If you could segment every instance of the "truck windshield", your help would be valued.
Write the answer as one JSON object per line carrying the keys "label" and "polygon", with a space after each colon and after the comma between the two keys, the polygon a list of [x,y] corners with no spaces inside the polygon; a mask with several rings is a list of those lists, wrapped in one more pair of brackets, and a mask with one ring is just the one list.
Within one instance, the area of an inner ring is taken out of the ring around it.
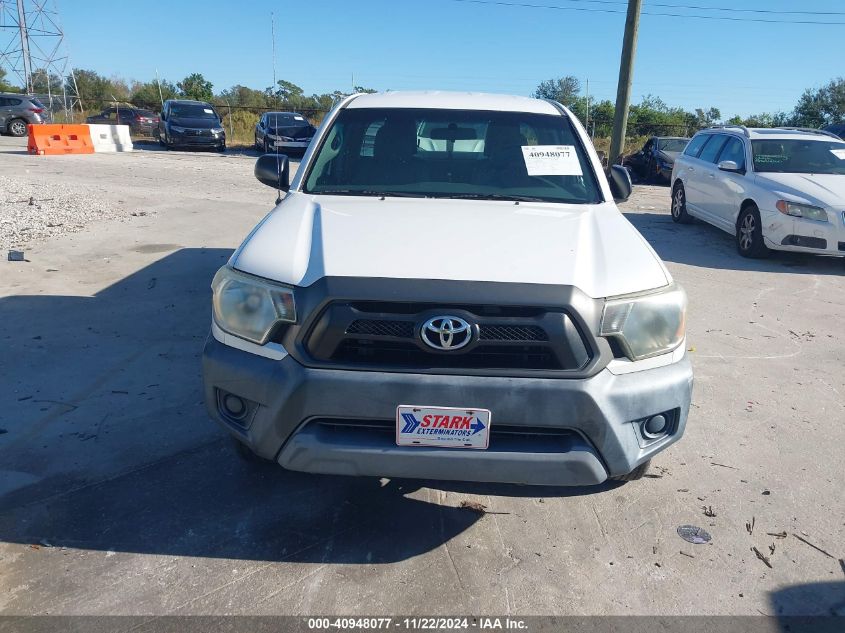
{"label": "truck windshield", "polygon": [[453,198],[518,200],[583,204],[600,202],[601,198],[595,175],[569,120],[565,116],[476,110],[350,108],[340,112],[318,150],[305,177],[303,188],[307,193],[349,195],[385,195]]}
{"label": "truck windshield", "polygon": [[845,143],[833,140],[827,141],[802,139],[798,140],[791,139],[779,140],[752,140],[754,168],[756,172],[831,174],[845,175]]}

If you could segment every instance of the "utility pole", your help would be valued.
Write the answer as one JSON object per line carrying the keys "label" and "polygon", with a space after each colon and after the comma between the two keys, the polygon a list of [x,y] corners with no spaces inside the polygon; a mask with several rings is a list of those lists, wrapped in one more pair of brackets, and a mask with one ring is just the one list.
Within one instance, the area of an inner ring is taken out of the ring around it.
{"label": "utility pole", "polygon": [[624,150],[631,90],[633,75],[633,70],[642,0],[628,0],[628,6],[620,65],[620,69],[612,135],[608,165],[614,164]]}
{"label": "utility pole", "polygon": [[277,85],[276,62],[276,46],[275,23],[275,19],[274,12],[271,12],[271,26],[272,48],[273,84],[274,90]]}

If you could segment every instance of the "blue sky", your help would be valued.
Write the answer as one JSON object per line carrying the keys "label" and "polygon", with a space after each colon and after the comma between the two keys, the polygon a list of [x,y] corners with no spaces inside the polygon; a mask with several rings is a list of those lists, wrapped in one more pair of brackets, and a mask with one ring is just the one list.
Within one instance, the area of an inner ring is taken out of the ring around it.
{"label": "blue sky", "polygon": [[[317,3],[262,0],[145,0],[139,3],[116,0],[58,0],[72,65],[130,79],[150,80],[158,67],[161,77],[176,81],[192,72],[200,72],[213,82],[215,91],[237,83],[263,89],[272,83],[270,11],[276,14],[277,76],[300,85],[308,94],[350,89],[354,83],[379,89],[431,89],[474,90],[527,94],[543,79],[572,74],[589,83],[592,96],[614,100],[626,6],[602,0],[501,0],[623,12],[611,13],[486,5],[448,0],[322,0]],[[642,15],[633,96],[635,102],[648,93],[685,108],[718,106],[724,116],[791,109],[804,88],[817,87],[845,73],[842,61],[843,26],[758,23]],[[829,0],[644,0],[644,11],[749,18],[845,22],[845,1]],[[702,5],[776,11],[838,11],[844,15],[823,16],[724,12],[665,8],[657,4]]]}

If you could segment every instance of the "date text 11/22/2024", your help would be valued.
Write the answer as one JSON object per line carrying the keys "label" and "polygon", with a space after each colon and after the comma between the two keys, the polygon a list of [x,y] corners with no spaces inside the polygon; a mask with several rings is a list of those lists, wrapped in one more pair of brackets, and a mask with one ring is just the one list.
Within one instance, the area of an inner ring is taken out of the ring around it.
{"label": "date text 11/22/2024", "polygon": [[525,620],[507,617],[419,617],[392,618],[388,617],[343,617],[329,618],[309,618],[307,622],[308,629],[317,631],[322,630],[389,630],[393,629],[406,630],[468,630],[473,629],[481,631],[514,630],[528,630],[528,625]]}

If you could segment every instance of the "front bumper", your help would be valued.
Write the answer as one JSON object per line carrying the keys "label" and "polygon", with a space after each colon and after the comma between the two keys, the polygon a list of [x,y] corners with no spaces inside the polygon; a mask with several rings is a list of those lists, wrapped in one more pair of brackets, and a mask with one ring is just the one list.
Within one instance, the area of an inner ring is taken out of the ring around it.
{"label": "front bumper", "polygon": [[790,251],[812,253],[831,256],[845,256],[845,210],[828,212],[828,222],[821,222],[809,219],[787,216],[777,211],[761,211],[764,239],[767,246],[772,249]]}
{"label": "front bumper", "polygon": [[310,139],[306,141],[292,141],[274,140],[268,138],[268,142],[273,149],[296,150],[301,150],[303,151],[307,149],[310,143]]}
{"label": "front bumper", "polygon": [[217,136],[212,135],[208,136],[204,135],[193,135],[177,134],[171,133],[169,139],[171,145],[179,147],[220,147],[226,144],[225,135],[221,134]]}
{"label": "front bumper", "polygon": [[[272,360],[230,347],[209,336],[203,356],[205,402],[210,415],[255,453],[293,470],[317,473],[553,485],[585,485],[601,483],[610,477],[626,474],[679,439],[684,431],[691,399],[692,369],[687,358],[668,366],[617,376],[606,369],[587,379],[527,378],[415,374],[306,368],[289,355],[280,360]],[[490,448],[484,451],[396,446],[392,434],[383,430],[393,422],[398,404],[488,408],[492,411]],[[650,443],[642,437],[635,422],[655,414],[672,411],[675,415],[669,435]],[[221,394],[234,394],[250,402],[250,412],[242,422],[234,422],[222,413]],[[509,434],[508,439],[496,439],[496,427],[532,429],[532,435]],[[332,428],[321,421],[362,420],[361,427]],[[534,433],[539,429],[572,431],[553,440]]]}

